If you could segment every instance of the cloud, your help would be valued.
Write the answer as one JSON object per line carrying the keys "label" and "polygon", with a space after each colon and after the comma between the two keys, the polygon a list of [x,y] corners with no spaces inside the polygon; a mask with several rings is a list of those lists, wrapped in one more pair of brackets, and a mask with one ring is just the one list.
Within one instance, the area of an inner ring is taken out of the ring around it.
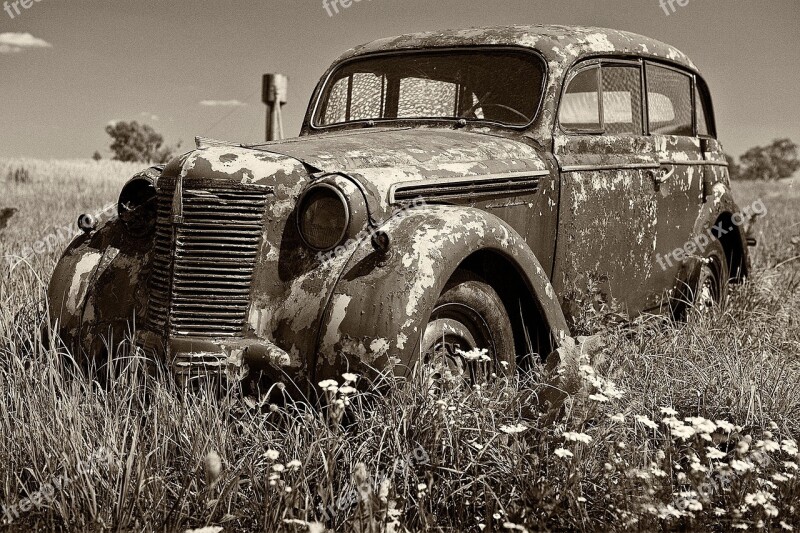
{"label": "cloud", "polygon": [[204,100],[200,102],[200,105],[214,107],[237,107],[246,106],[247,104],[238,100],[234,99],[232,100]]}
{"label": "cloud", "polygon": [[35,37],[29,33],[4,32],[6,33],[0,33],[0,54],[4,54],[19,53],[26,49],[43,48],[49,48],[53,46],[45,40]]}

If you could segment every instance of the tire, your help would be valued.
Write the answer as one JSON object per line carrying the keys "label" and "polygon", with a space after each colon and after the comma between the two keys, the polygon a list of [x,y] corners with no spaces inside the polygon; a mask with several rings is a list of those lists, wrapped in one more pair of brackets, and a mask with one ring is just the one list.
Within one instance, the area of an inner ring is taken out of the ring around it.
{"label": "tire", "polygon": [[[484,383],[497,376],[510,376],[516,373],[516,359],[513,329],[507,311],[496,291],[477,275],[466,271],[457,271],[445,287],[436,304],[421,338],[421,366],[433,380],[443,379],[461,384],[465,381],[471,385]],[[481,360],[467,360],[461,353],[485,348],[486,356]]]}
{"label": "tire", "polygon": [[688,282],[679,293],[679,299],[676,303],[677,317],[684,320],[689,318],[694,314],[705,314],[715,307],[723,307],[727,299],[730,276],[730,269],[724,249],[718,239],[713,239],[707,247],[701,259],[697,263]]}

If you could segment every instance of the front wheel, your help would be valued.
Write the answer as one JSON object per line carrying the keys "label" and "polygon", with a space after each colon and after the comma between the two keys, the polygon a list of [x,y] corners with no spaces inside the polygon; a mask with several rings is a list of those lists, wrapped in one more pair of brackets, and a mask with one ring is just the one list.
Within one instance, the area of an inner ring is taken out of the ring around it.
{"label": "front wheel", "polygon": [[511,322],[501,299],[495,290],[477,275],[466,271],[459,271],[449,281],[436,303],[421,340],[421,357],[422,367],[433,380],[442,380],[459,383],[466,382],[471,385],[484,383],[497,376],[510,376],[516,372],[516,363],[514,337]]}

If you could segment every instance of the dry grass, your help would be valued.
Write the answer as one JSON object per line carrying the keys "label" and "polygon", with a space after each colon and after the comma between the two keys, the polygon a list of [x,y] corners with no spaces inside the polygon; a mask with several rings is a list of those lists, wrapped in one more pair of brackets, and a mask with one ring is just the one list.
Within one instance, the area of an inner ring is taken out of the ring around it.
{"label": "dry grass", "polygon": [[[681,326],[653,317],[605,331],[606,345],[593,375],[585,368],[585,389],[568,402],[568,416],[554,423],[536,408],[537,381],[528,376],[480,390],[428,394],[421,385],[398,385],[381,397],[330,386],[329,397],[350,402],[344,424],[337,409],[320,410],[293,403],[257,406],[232,394],[222,398],[205,392],[183,397],[167,377],[145,375],[136,360],[105,389],[88,378],[65,375],[57,351],[37,340],[35,313],[16,314],[41,298],[59,251],[34,255],[12,269],[5,260],[0,269],[0,504],[12,510],[10,530],[181,530],[215,524],[228,530],[313,531],[317,521],[336,531],[431,530],[453,531],[556,530],[730,530],[735,527],[771,530],[800,526],[797,452],[788,440],[800,438],[800,331],[798,327],[800,255],[800,191],[791,184],[739,184],[737,192],[741,205],[762,197],[770,211],[761,223],[755,273],[746,285],[735,290],[727,309],[703,321]],[[21,209],[0,237],[0,256],[15,255],[45,234],[111,202],[134,167],[106,162],[0,161],[1,206]],[[1,181],[22,164],[31,172],[28,182]],[[32,509],[20,509],[29,497]]]}

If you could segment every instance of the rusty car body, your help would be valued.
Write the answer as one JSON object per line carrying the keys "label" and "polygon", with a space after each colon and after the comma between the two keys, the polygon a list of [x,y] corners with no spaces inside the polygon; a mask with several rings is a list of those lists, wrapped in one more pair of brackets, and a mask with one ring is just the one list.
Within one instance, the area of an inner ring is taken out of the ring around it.
{"label": "rusty car body", "polygon": [[[718,278],[714,299],[724,297],[722,284],[743,279],[749,268],[746,236],[729,222],[738,209],[730,193],[728,166],[717,138],[709,90],[690,58],[669,45],[627,32],[589,27],[521,26],[414,34],[379,40],[348,51],[333,64],[315,88],[299,138],[254,145],[201,141],[197,149],[134,176],[121,190],[119,217],[88,231],[68,246],[48,287],[51,318],[65,344],[91,357],[107,357],[109,348],[135,330],[135,344],[186,374],[214,373],[233,365],[276,379],[311,384],[347,371],[372,372],[391,366],[400,374],[439,351],[458,368],[470,367],[462,358],[465,351],[485,347],[492,362],[519,363],[525,355],[544,356],[560,346],[591,289],[620,302],[632,314],[673,308],[682,286],[698,289],[709,276]],[[660,265],[657,259],[714,227],[724,227],[707,252]],[[510,330],[512,338],[499,339],[496,328]],[[457,294],[465,281],[475,291]],[[490,299],[490,310],[475,309]]]}

